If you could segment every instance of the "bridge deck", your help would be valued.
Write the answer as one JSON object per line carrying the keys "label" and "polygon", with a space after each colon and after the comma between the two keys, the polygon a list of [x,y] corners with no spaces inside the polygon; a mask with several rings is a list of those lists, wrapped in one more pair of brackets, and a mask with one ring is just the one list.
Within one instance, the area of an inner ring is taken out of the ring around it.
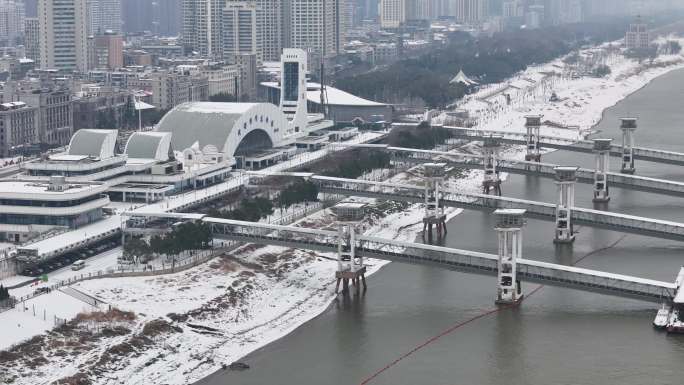
{"label": "bridge deck", "polygon": [[[446,127],[453,129],[453,138],[477,141],[482,140],[485,136],[496,135],[501,135],[503,143],[522,145],[527,145],[525,134],[502,131],[487,131],[470,129],[455,127]],[[662,163],[676,165],[684,165],[684,153],[681,153],[641,147],[634,147],[634,159],[658,163]],[[541,147],[587,153],[593,153],[593,142],[588,140],[573,140],[550,136],[540,136]],[[619,145],[611,145],[611,156],[622,157],[622,147]]]}
{"label": "bridge deck", "polygon": [[[518,275],[525,281],[653,302],[661,303],[672,300],[676,294],[676,285],[672,283],[555,264],[522,259],[517,261]],[[497,255],[413,243],[401,242],[372,237],[361,236],[357,239],[358,245],[357,253],[363,256],[404,263],[435,266],[462,272],[496,276],[497,272]],[[275,245],[328,252],[335,252],[337,248],[337,235],[335,231],[316,230],[229,220],[206,217],[202,220],[209,224],[215,237],[253,243]]]}
{"label": "bridge deck", "polygon": [[[684,183],[680,182],[618,173],[608,172],[607,177],[609,186],[678,197],[684,197]],[[439,161],[445,161],[451,165],[472,169],[484,169],[484,157],[479,155],[427,150],[421,150],[393,147],[388,147],[388,150],[406,154],[406,156],[396,156],[396,160],[403,162],[421,163]],[[505,159],[498,159],[497,170],[514,174],[531,175],[554,179],[556,175],[554,168],[560,165],[548,163],[540,163],[528,161]],[[594,170],[580,167],[577,172],[578,182],[592,184],[594,180]]]}
{"label": "bridge deck", "polygon": [[[680,241],[684,241],[684,224],[674,222],[596,210],[574,207],[572,211],[572,218],[576,224],[635,234]],[[311,178],[320,185],[320,191],[335,194],[414,202],[418,203],[424,201],[424,188],[416,186],[392,183],[357,180],[319,176],[315,176]],[[482,194],[470,194],[445,191],[442,196],[441,202],[446,206],[467,209],[490,211],[501,208],[520,209],[526,209],[528,217],[542,220],[555,221],[556,204]]]}

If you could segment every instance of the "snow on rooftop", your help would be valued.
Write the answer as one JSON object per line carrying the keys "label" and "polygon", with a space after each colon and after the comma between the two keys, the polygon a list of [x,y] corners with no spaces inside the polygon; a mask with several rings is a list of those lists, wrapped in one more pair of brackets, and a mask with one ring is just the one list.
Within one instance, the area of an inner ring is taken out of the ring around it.
{"label": "snow on rooftop", "polygon": [[232,114],[242,114],[259,104],[257,103],[235,103],[213,102],[190,102],[192,103],[187,103],[175,108],[179,111],[182,111],[196,113],[209,113]]}
{"label": "snow on rooftop", "polygon": [[89,156],[87,155],[70,155],[67,153],[61,153],[59,154],[50,155],[48,159],[52,161],[63,162],[76,162],[84,160],[89,158]]}
{"label": "snow on rooftop", "polygon": [[[386,106],[387,104],[371,101],[357,96],[331,86],[326,86],[327,102],[331,105],[356,106],[359,107]],[[321,93],[320,91],[321,85],[317,83],[308,82],[307,87],[307,99],[314,103],[321,104]],[[271,88],[280,89],[280,85],[276,82],[262,82],[261,85]]]}
{"label": "snow on rooftop", "polygon": [[69,184],[68,190],[60,191],[52,191],[48,190],[49,183],[45,182],[10,180],[2,180],[0,183],[0,195],[4,198],[14,197],[35,198],[42,196],[51,196],[55,197],[64,196],[64,199],[69,199],[64,195],[89,191],[90,189],[94,193],[103,192],[107,187],[103,184]]}

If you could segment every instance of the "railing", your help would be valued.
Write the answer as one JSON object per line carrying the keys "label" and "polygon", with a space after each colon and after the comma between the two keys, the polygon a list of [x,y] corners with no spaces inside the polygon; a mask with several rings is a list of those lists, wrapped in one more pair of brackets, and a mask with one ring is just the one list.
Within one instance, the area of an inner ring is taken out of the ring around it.
{"label": "railing", "polygon": [[[447,127],[454,130],[454,134],[458,139],[481,140],[484,136],[493,135],[503,135],[502,142],[514,144],[526,144],[526,134],[502,131],[486,131],[467,129],[455,127]],[[634,159],[639,160],[677,165],[684,165],[684,153],[655,149],[638,147],[634,147]],[[577,140],[541,135],[543,136],[539,136],[541,147],[570,150],[578,152],[589,153],[593,153],[593,142],[588,140]],[[622,145],[611,145],[610,156],[622,157]]]}
{"label": "railing", "polygon": [[[609,172],[606,177],[610,186],[679,197],[684,196],[684,183],[680,182]],[[484,169],[483,158],[477,155],[469,156],[462,154],[434,154],[417,152],[406,156],[396,155],[392,160],[397,163],[413,163],[411,164],[439,161],[445,161],[449,164],[471,169]],[[559,166],[555,164],[499,159],[496,170],[516,174],[531,175],[553,179],[556,177],[555,168]],[[577,182],[593,184],[595,170],[583,168],[579,168],[577,172]]]}
{"label": "railing", "polygon": [[61,292],[88,304],[92,306],[96,307],[100,304],[104,304],[105,302],[72,287],[67,286],[59,289]]}
{"label": "railing", "polygon": [[[684,241],[684,224],[673,222],[575,207],[572,210],[572,219],[579,225],[585,225],[619,231],[680,241]],[[416,186],[396,184],[367,182],[347,179],[315,176],[314,180],[319,184],[321,192],[328,193],[414,202],[422,202],[424,198],[424,193],[422,188]],[[556,204],[482,194],[470,194],[447,191],[442,194],[441,202],[446,206],[487,211],[504,208],[519,209],[527,210],[526,215],[532,218],[551,221],[555,220]]]}
{"label": "railing", "polygon": [[[170,262],[143,264],[120,265],[119,268],[79,274],[45,287],[47,291],[31,294],[18,298],[16,302],[24,302],[53,290],[60,290],[64,287],[83,281],[95,279],[161,275],[177,273],[186,270],[204,263],[214,258],[218,255],[234,249],[243,244],[239,242],[223,242],[220,248],[204,250],[194,253],[186,253],[187,257],[183,258],[172,257]],[[306,216],[315,211],[319,210],[323,207],[321,203],[316,202],[295,211],[273,220],[271,223],[290,223]]]}
{"label": "railing", "polygon": [[[518,260],[518,274],[527,281],[643,300],[655,302],[669,301],[673,298],[676,288],[674,284],[566,266],[527,260]],[[496,275],[498,267],[498,257],[494,255],[420,244],[402,242],[371,237],[359,236],[358,241],[357,255],[411,264],[433,265],[463,272],[490,275]],[[212,230],[216,231],[216,235],[243,242],[295,247],[323,251],[334,251],[337,246],[337,237],[335,232],[318,230],[264,226],[257,227],[246,222],[234,221],[225,221],[221,223],[212,223]]]}

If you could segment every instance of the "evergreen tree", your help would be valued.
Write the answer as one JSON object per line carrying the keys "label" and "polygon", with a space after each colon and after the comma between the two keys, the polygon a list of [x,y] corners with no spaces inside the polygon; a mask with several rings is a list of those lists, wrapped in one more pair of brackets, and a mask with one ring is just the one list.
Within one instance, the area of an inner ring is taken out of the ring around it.
{"label": "evergreen tree", "polygon": [[5,300],[9,298],[9,290],[6,288],[1,284],[0,285],[0,301]]}

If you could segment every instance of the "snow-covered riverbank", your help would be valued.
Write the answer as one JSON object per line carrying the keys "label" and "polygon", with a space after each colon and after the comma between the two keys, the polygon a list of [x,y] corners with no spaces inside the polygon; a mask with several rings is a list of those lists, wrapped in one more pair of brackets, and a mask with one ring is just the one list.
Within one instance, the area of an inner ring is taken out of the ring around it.
{"label": "snow-covered riverbank", "polygon": [[[35,341],[33,353],[24,352],[25,358],[0,354],[0,383],[5,375],[18,384],[49,383],[69,376],[83,374],[94,384],[187,384],[203,377],[220,367],[286,335],[326,310],[335,299],[333,278],[336,264],[330,255],[270,246],[247,246],[222,258],[178,274],[154,277],[93,280],[76,285],[77,289],[95,296],[120,309],[133,312],[135,318],[121,317],[97,323],[89,320],[80,324],[76,331],[60,329]],[[565,79],[552,87],[562,102],[548,103],[546,98],[525,92],[515,95],[511,106],[504,106],[496,97],[485,102],[474,96],[461,106],[483,116],[481,129],[519,131],[523,130],[524,114],[542,114],[549,120],[588,129],[599,121],[604,110],[664,73],[684,66],[679,55],[659,58],[658,62],[672,64],[661,68],[642,68],[637,64],[615,56],[610,63],[613,73],[607,78]],[[412,242],[422,227],[422,205],[384,208],[391,213],[383,217],[377,216],[366,221],[367,235]],[[471,171],[463,177],[449,181],[449,188],[478,191],[481,172]],[[325,228],[330,225],[330,213],[323,211],[300,221],[299,225]],[[576,137],[580,132],[561,128],[545,128],[545,134]],[[518,79],[539,77],[533,72],[545,71],[559,60],[529,71]],[[386,262],[369,260],[369,273],[377,272]],[[507,157],[522,153],[516,149],[508,149]],[[394,180],[411,180],[407,175],[397,175]],[[449,210],[449,217],[457,215],[461,210]]]}
{"label": "snow-covered riverbank", "polygon": [[[587,49],[580,52],[580,57],[587,58],[601,56],[601,62],[610,67],[611,72],[608,76],[601,78],[586,76],[575,78],[570,70],[564,67],[563,58],[541,65],[532,67],[503,83],[491,85],[469,96],[457,107],[468,111],[479,119],[478,129],[487,130],[519,132],[525,132],[524,124],[526,115],[543,115],[543,120],[555,123],[558,127],[548,125],[542,126],[542,134],[574,139],[587,132],[601,120],[605,110],[648,84],[654,79],[673,70],[684,68],[684,58],[681,54],[673,55],[661,55],[652,63],[647,60],[642,63],[626,58],[617,50],[606,47],[615,47],[617,43],[596,48]],[[684,39],[672,37],[658,41],[674,40],[684,44]],[[438,123],[445,121],[446,113],[434,121]],[[556,94],[556,101],[550,101],[552,93]],[[506,94],[510,95],[510,105],[506,99]],[[552,73],[558,76],[547,76]]]}

